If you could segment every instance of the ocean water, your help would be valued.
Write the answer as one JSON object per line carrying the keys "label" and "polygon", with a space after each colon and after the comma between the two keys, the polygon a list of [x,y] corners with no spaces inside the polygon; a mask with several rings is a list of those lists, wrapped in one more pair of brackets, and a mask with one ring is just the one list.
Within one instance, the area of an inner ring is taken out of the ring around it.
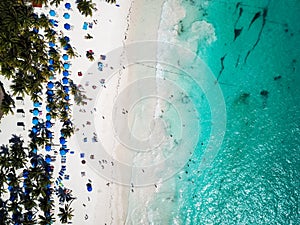
{"label": "ocean water", "polygon": [[[167,0],[164,7],[160,29],[159,39],[183,46],[194,52],[204,61],[216,78],[216,84],[221,88],[226,107],[226,131],[222,144],[210,165],[201,167],[210,135],[216,121],[205,122],[213,119],[210,106],[204,92],[196,88],[189,91],[189,97],[199,113],[201,130],[198,145],[193,149],[189,149],[192,153],[184,167],[172,178],[161,184],[159,191],[150,204],[149,209],[150,218],[148,224],[280,224],[300,224],[300,204],[299,200],[300,178],[300,76],[299,68],[300,56],[300,0],[237,0]],[[184,87],[187,81],[182,74],[176,80]],[[186,62],[183,67],[193,66],[194,61]]]}

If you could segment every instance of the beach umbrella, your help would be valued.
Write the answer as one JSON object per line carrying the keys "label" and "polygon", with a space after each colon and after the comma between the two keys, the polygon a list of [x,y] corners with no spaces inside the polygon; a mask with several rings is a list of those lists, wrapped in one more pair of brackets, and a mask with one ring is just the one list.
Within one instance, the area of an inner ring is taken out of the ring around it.
{"label": "beach umbrella", "polygon": [[49,59],[49,64],[52,65],[54,64],[54,60],[53,59]]}
{"label": "beach umbrella", "polygon": [[63,77],[65,78],[62,78],[62,81],[64,85],[68,84],[69,82],[68,78],[67,77]]}
{"label": "beach umbrella", "polygon": [[51,103],[53,102],[53,97],[49,96],[48,95],[47,100],[50,104]]}
{"label": "beach umbrella", "polygon": [[70,68],[70,64],[68,63],[64,63],[63,65],[64,69],[69,69]]}
{"label": "beach umbrella", "polygon": [[66,143],[66,141],[64,137],[60,137],[60,144],[62,144],[62,145]]}
{"label": "beach umbrella", "polygon": [[51,161],[51,156],[50,155],[46,155],[45,157],[45,161],[48,163],[52,162]]}
{"label": "beach umbrella", "polygon": [[39,29],[37,28],[33,28],[33,32],[37,34],[38,32],[39,34]]}
{"label": "beach umbrella", "polygon": [[69,10],[70,8],[71,10],[71,4],[70,3],[66,3],[65,6],[65,8]]}
{"label": "beach umbrella", "polygon": [[54,94],[53,90],[47,90],[46,93],[48,96],[53,96]]}
{"label": "beach umbrella", "polygon": [[65,60],[68,60],[69,58],[70,57],[66,54],[63,54],[62,58]]}
{"label": "beach umbrella", "polygon": [[70,41],[70,38],[67,36],[64,37],[64,38],[67,43]]}
{"label": "beach umbrella", "polygon": [[66,110],[70,108],[68,107],[70,106],[66,105],[64,107]]}
{"label": "beach umbrella", "polygon": [[67,50],[71,48],[71,46],[72,45],[68,44],[64,46],[64,50]]}
{"label": "beach umbrella", "polygon": [[70,101],[70,99],[69,95],[67,95],[63,98],[68,101],[69,99]]}
{"label": "beach umbrella", "polygon": [[41,103],[39,102],[34,102],[33,105],[35,107],[40,107]]}
{"label": "beach umbrella", "polygon": [[68,93],[69,91],[69,87],[67,86],[63,86],[63,89],[65,93]]}
{"label": "beach umbrella", "polygon": [[51,120],[51,116],[48,112],[46,115],[46,120],[50,120],[49,121]]}
{"label": "beach umbrella", "polygon": [[37,125],[39,122],[37,117],[33,117],[32,122],[34,125]]}
{"label": "beach umbrella", "polygon": [[24,169],[23,172],[23,177],[26,178],[27,178],[29,174],[28,170]]}
{"label": "beach umbrella", "polygon": [[63,16],[65,19],[69,19],[70,18],[70,14],[68,13],[64,13]]}
{"label": "beach umbrella", "polygon": [[87,187],[87,189],[90,193],[92,190],[92,185],[89,183],[87,183],[86,185]]}
{"label": "beach umbrella", "polygon": [[66,30],[70,30],[71,29],[71,25],[67,23],[66,24],[65,22],[64,27]]}
{"label": "beach umbrella", "polygon": [[66,70],[63,71],[63,76],[65,77],[69,76],[69,72]]}
{"label": "beach umbrella", "polygon": [[51,151],[51,145],[50,144],[46,144],[45,149],[47,151]]}
{"label": "beach umbrella", "polygon": [[33,126],[32,131],[35,135],[38,131],[39,130],[35,127],[34,128]]}
{"label": "beach umbrella", "polygon": [[46,128],[51,128],[52,127],[52,123],[48,120],[46,122]]}
{"label": "beach umbrella", "polygon": [[50,47],[55,47],[55,43],[54,43],[50,41],[49,44]]}
{"label": "beach umbrella", "polygon": [[47,86],[50,90],[51,89],[54,87],[54,84],[51,80],[50,82],[48,82]]}
{"label": "beach umbrella", "polygon": [[39,114],[39,110],[36,108],[34,108],[32,112],[34,116],[38,116]]}
{"label": "beach umbrella", "polygon": [[52,138],[53,137],[52,132],[48,131],[46,133],[47,138]]}
{"label": "beach umbrella", "polygon": [[56,14],[57,13],[53,10],[50,10],[49,13],[50,16],[55,16]]}
{"label": "beach umbrella", "polygon": [[66,151],[63,149],[60,150],[60,155],[62,156],[66,155]]}
{"label": "beach umbrella", "polygon": [[88,26],[88,23],[86,22],[84,22],[82,29],[85,30],[87,30]]}
{"label": "beach umbrella", "polygon": [[48,68],[49,71],[54,71],[54,69],[53,65],[49,65]]}

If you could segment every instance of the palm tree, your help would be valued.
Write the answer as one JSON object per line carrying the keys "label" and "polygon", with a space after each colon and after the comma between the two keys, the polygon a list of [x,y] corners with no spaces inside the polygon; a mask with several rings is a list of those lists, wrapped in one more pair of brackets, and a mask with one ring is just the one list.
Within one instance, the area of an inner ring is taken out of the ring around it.
{"label": "palm tree", "polygon": [[38,224],[41,225],[49,225],[54,223],[52,222],[55,222],[54,214],[50,213],[45,213],[44,216],[40,215],[39,214],[39,219]]}
{"label": "palm tree", "polygon": [[73,196],[71,191],[65,188],[59,187],[58,192],[57,190],[57,195],[59,199],[60,204],[61,203],[64,203],[65,201],[68,202],[75,200],[77,198],[73,197]]}
{"label": "palm tree", "polygon": [[93,10],[95,11],[96,9],[96,4],[94,3],[90,0],[81,0],[77,3],[77,7],[80,13],[85,16],[87,17],[88,16],[92,16]]}
{"label": "palm tree", "polygon": [[116,0],[104,0],[108,3],[112,3],[110,4],[116,3]]}
{"label": "palm tree", "polygon": [[73,210],[70,206],[73,200],[71,200],[70,203],[65,204],[64,209],[63,207],[59,207],[59,211],[58,216],[60,218],[60,222],[64,224],[68,223],[68,220],[71,220],[74,215],[73,216],[74,208]]}
{"label": "palm tree", "polygon": [[51,0],[50,3],[50,5],[56,4],[55,5],[57,8],[63,0]]}

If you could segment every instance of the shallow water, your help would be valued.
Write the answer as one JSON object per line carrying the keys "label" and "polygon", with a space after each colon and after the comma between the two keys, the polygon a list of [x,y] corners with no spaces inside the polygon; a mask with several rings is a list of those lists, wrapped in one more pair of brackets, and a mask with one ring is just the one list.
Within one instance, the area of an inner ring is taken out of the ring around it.
{"label": "shallow water", "polygon": [[[227,127],[223,143],[210,167],[203,170],[199,170],[205,147],[205,140],[209,139],[210,132],[204,127],[200,141],[186,166],[172,179],[164,183],[150,208],[156,213],[150,219],[155,224],[299,224],[300,152],[300,74],[299,70],[300,52],[300,27],[299,21],[300,2],[296,0],[282,1],[269,0],[213,1],[183,1],[169,1],[173,7],[172,11],[178,11],[178,18],[168,18],[170,27],[177,23],[176,31],[161,37],[189,48],[204,60],[215,76],[222,90],[226,105]],[[202,116],[208,115],[208,107],[195,103]],[[196,103],[197,95],[192,92],[192,100]]]}

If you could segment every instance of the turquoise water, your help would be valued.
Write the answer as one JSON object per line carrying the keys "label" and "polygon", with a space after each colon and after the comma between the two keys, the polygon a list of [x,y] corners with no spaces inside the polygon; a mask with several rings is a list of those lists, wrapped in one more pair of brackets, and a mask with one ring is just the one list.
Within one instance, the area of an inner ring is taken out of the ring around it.
{"label": "turquoise water", "polygon": [[192,24],[196,21],[205,21],[211,24],[214,28],[216,40],[209,44],[204,43],[202,38],[197,44],[197,53],[207,64],[217,78],[225,99],[227,114],[227,125],[225,137],[221,148],[212,165],[203,171],[197,170],[201,160],[203,146],[199,143],[190,160],[182,171],[176,176],[175,180],[169,181],[169,189],[175,190],[171,204],[165,202],[169,199],[162,200],[167,189],[162,188],[161,194],[155,199],[163,204],[155,204],[162,217],[169,217],[167,224],[300,224],[300,205],[299,201],[300,179],[300,76],[299,68],[300,54],[300,0],[242,0],[238,1],[226,0],[201,1],[197,0],[182,0],[181,4],[186,12],[186,16],[179,23],[178,39],[183,43],[188,42],[192,33]]}

